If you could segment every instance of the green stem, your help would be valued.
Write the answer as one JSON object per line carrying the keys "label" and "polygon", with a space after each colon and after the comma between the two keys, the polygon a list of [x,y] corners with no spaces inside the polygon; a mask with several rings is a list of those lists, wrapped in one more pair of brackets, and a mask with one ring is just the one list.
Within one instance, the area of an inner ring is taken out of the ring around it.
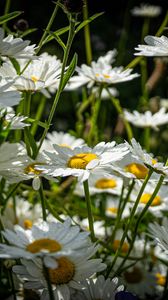
{"label": "green stem", "polygon": [[[120,204],[124,203],[122,204],[124,205],[120,205],[120,208],[118,212],[114,227],[112,234],[108,242],[108,243],[110,242],[112,244],[115,238],[115,235],[118,228],[119,227],[122,215],[122,214],[127,203],[129,199],[131,193],[135,184],[135,180],[133,178],[132,182],[133,183],[131,183],[126,196],[124,200],[123,198],[123,201],[119,201],[122,203]],[[122,200],[122,196],[121,199]]]}
{"label": "green stem", "polygon": [[[91,43],[90,32],[90,28],[89,24],[88,24],[84,26],[84,32],[85,42],[86,58],[87,64],[90,65],[92,60],[92,50]],[[88,4],[87,0],[84,0],[83,13],[83,19],[86,20],[88,19]]]}
{"label": "green stem", "polygon": [[[47,100],[45,96],[43,94],[41,98],[40,105],[39,105],[35,116],[35,120],[38,121],[40,120],[45,107],[46,100]],[[34,136],[37,130],[38,126],[37,122],[36,124],[35,122],[32,126],[31,130],[31,134]]]}
{"label": "green stem", "polygon": [[112,270],[115,264],[117,259],[120,254],[123,244],[127,236],[128,231],[132,224],[136,210],[138,206],[140,199],[147,184],[153,172],[154,171],[150,169],[147,176],[146,177],[142,185],[136,200],[130,214],[130,217],[126,225],[123,235],[121,239],[120,244],[115,254],[114,258],[110,267],[108,271],[107,272],[107,277],[108,277]]}
{"label": "green stem", "polygon": [[48,128],[45,129],[42,136],[38,149],[38,151],[39,151],[49,129],[49,127],[53,118],[55,112],[59,99],[62,92],[62,84],[64,76],[64,74],[68,58],[69,54],[73,39],[75,35],[75,20],[71,18],[73,17],[70,14],[70,26],[68,38],[66,48],[64,52],[64,55],[62,65],[61,75],[58,89],[52,106],[51,109],[48,120],[47,125],[48,123]]}
{"label": "green stem", "polygon": [[46,212],[45,199],[43,191],[43,185],[41,180],[41,182],[39,192],[41,203],[42,209],[43,221],[46,221],[47,217]]}
{"label": "green stem", "polygon": [[12,292],[12,294],[13,298],[11,299],[16,300],[17,300],[16,294],[15,287],[14,283],[12,270],[8,270],[9,278],[11,286]]}
{"label": "green stem", "polygon": [[48,289],[49,297],[50,300],[55,300],[54,294],[53,292],[52,285],[50,280],[48,268],[46,267],[44,263],[43,264],[43,270],[44,274],[47,284]]}
{"label": "green stem", "polygon": [[149,17],[145,17],[143,27],[142,27],[141,42],[143,43],[145,35],[146,37],[149,31],[150,19]]}
{"label": "green stem", "polygon": [[144,141],[143,145],[144,143],[144,147],[148,153],[150,150],[150,127],[146,127],[144,130]]}
{"label": "green stem", "polygon": [[[112,103],[119,115],[123,116],[124,114],[123,115],[123,110],[120,104],[120,103],[119,99],[117,99],[110,94],[112,93],[110,93],[108,88],[107,87],[107,91],[110,97]],[[133,135],[131,127],[128,121],[123,118],[123,120],[125,127],[127,133],[128,141],[132,141],[131,140],[133,137]]]}
{"label": "green stem", "polygon": [[160,36],[164,30],[168,22],[168,10],[166,14],[166,15],[161,25],[156,33],[156,36]]}
{"label": "green stem", "polygon": [[[11,0],[6,0],[4,12],[4,15],[8,14],[8,13],[10,9],[11,4]],[[7,30],[7,26],[6,23],[2,23],[4,24],[2,26],[4,30]]]}
{"label": "green stem", "polygon": [[123,260],[118,269],[115,275],[116,276],[121,270],[121,269],[125,263],[129,256],[133,248],[139,226],[149,207],[152,203],[155,197],[157,196],[158,192],[159,191],[164,180],[164,176],[162,175],[159,180],[154,191],[149,200],[140,214],[135,225],[134,234],[133,232],[133,237],[129,246],[129,249]]}
{"label": "green stem", "polygon": [[83,187],[84,185],[85,198],[87,207],[88,219],[89,225],[89,229],[91,233],[91,238],[92,242],[95,242],[96,238],[95,240],[94,225],[94,221],[92,212],[91,201],[90,197],[89,190],[88,180],[86,180],[85,182],[84,180]]}
{"label": "green stem", "polygon": [[4,201],[4,205],[2,209],[2,211],[3,213],[5,209],[8,201],[11,196],[12,196],[19,186],[21,182],[17,183],[10,189],[8,194],[5,200]]}

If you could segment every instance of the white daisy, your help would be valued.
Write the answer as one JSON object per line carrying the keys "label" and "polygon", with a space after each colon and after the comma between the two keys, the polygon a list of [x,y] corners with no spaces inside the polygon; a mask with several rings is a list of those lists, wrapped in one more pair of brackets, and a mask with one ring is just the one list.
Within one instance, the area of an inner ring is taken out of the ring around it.
{"label": "white daisy", "polygon": [[[97,238],[101,238],[105,237],[105,233],[106,235],[105,230],[104,221],[94,221],[94,231],[95,235]],[[78,225],[79,223],[81,227],[84,231],[85,230],[89,231],[89,225],[88,218],[86,218],[81,220],[80,221],[78,217]]]}
{"label": "white daisy", "polygon": [[138,47],[134,49],[138,51],[140,52],[134,53],[134,55],[152,56],[168,56],[168,38],[165,36],[158,37],[152,36],[148,35],[150,36],[146,36],[144,39],[147,45],[138,45]]}
{"label": "white daisy", "polygon": [[99,176],[107,177],[112,169],[112,163],[121,159],[128,151],[127,147],[122,144],[118,145],[115,145],[115,142],[108,143],[102,142],[94,146],[96,147],[91,148],[87,146],[76,147],[72,149],[54,144],[53,146],[56,151],[55,152],[43,151],[49,157],[50,161],[50,165],[38,167],[39,170],[43,170],[45,174],[55,177],[60,176],[67,176],[71,175],[77,177],[79,181],[83,182],[88,179],[91,173],[101,174]]}
{"label": "white daisy", "polygon": [[159,130],[158,127],[159,126],[168,123],[168,113],[166,113],[166,109],[165,108],[161,108],[159,111],[154,114],[151,113],[151,111],[147,111],[144,113],[140,113],[137,111],[133,111],[133,113],[127,112],[129,111],[124,110],[124,118],[129,122],[133,124],[134,126],[142,128],[149,127],[153,128],[155,130]]}
{"label": "white daisy", "polygon": [[[107,199],[106,208],[106,212],[105,212],[108,217],[111,217],[116,218],[119,211],[119,199],[117,199],[111,196],[108,196]],[[126,218],[130,216],[130,212],[132,205],[131,203],[127,203],[123,211],[122,215],[122,219]]]}
{"label": "white daisy", "polygon": [[57,144],[61,146],[68,147],[73,149],[74,148],[82,145],[85,143],[83,139],[79,138],[75,138],[75,137],[68,133],[54,131],[52,132],[47,134],[46,138],[43,142],[41,149],[42,150],[40,151],[45,150],[52,152],[55,152],[55,150],[53,146],[53,144]]}
{"label": "white daisy", "polygon": [[109,278],[105,279],[103,275],[100,275],[96,278],[94,278],[88,279],[82,283],[84,287],[84,288],[80,293],[79,295],[77,294],[72,295],[71,298],[73,300],[96,300],[94,299],[106,300],[110,299],[111,300],[115,300],[115,296],[117,292],[122,290],[125,288],[121,285],[120,287],[119,284],[118,278],[114,277],[116,278],[111,279]]}
{"label": "white daisy", "polygon": [[[148,209],[148,213],[149,212],[155,216],[158,217],[163,217],[163,213],[167,211],[168,211],[168,203],[167,186],[162,185],[157,195],[156,195]],[[140,199],[138,207],[137,212],[141,212],[150,199],[152,195],[154,190],[155,190],[156,184],[152,182],[151,182],[147,184],[143,193]],[[136,199],[142,184],[139,181],[134,188],[133,192],[132,192],[130,197],[132,201],[136,201]]]}
{"label": "white daisy", "polygon": [[149,229],[150,235],[151,237],[155,239],[159,247],[164,251],[167,256],[168,254],[168,222],[167,218],[163,220],[163,224],[161,225],[155,222],[154,224],[150,224],[149,226],[150,230]]}
{"label": "white daisy", "polygon": [[[51,268],[50,266],[48,269],[49,277],[51,282],[54,296],[54,299],[60,300],[64,299],[70,300],[70,289],[73,288],[79,290],[83,288],[82,284],[80,282],[91,276],[97,272],[99,272],[105,269],[106,265],[101,262],[101,259],[89,259],[94,255],[95,251],[89,248],[85,248],[85,252],[81,255],[75,251],[73,254],[66,255],[66,251],[64,256],[60,256],[56,258],[56,266]],[[47,285],[44,274],[42,262],[39,258],[34,261],[21,260],[23,266],[14,266],[13,271],[19,275],[25,281],[24,287],[28,289],[38,289],[42,290],[42,294],[41,299],[50,299],[48,294]]]}
{"label": "white daisy", "polygon": [[140,7],[137,7],[137,6],[132,9],[131,12],[133,16],[148,17],[156,17],[161,14],[162,8],[159,6],[152,5],[145,3],[146,4],[142,3],[141,2]]}
{"label": "white daisy", "polygon": [[31,59],[35,58],[34,53],[35,55],[35,45],[33,45],[29,46],[30,42],[29,40],[24,41],[20,38],[14,38],[11,34],[4,38],[4,31],[1,27],[0,30],[0,56],[3,57],[10,57],[18,59]]}
{"label": "white daisy", "polygon": [[4,227],[9,229],[13,229],[14,225],[18,224],[25,229],[30,229],[34,223],[36,223],[40,218],[42,221],[42,214],[41,205],[37,203],[38,204],[33,205],[21,198],[17,197],[15,199],[15,209],[14,207],[14,203],[12,199],[9,200],[5,209],[0,218]]}
{"label": "white daisy", "polygon": [[17,91],[11,90],[12,85],[13,87],[14,81],[11,80],[11,81],[7,83],[7,82],[2,79],[2,77],[0,77],[0,109],[3,108],[9,107],[10,106],[14,106],[20,102],[21,98],[21,96],[19,92]]}
{"label": "white daisy", "polygon": [[38,225],[33,225],[31,229],[24,230],[20,225],[15,225],[14,230],[5,229],[2,233],[6,240],[8,241],[9,245],[4,244],[0,244],[0,257],[7,258],[19,258],[34,259],[38,257],[44,258],[46,266],[51,266],[51,258],[54,258],[62,256],[66,254],[70,254],[75,251],[80,252],[80,257],[87,251],[93,255],[98,249],[93,245],[88,237],[89,233],[87,232],[80,232],[80,226],[71,226],[71,221],[68,217],[68,219],[62,223],[50,222],[42,222]]}
{"label": "white daisy", "polygon": [[[0,75],[4,77],[7,80],[11,79],[15,79],[15,81],[13,85],[18,91],[35,91],[39,90],[43,92],[48,96],[49,96],[49,94],[45,89],[53,86],[58,85],[60,73],[61,73],[61,62],[54,55],[49,61],[48,57],[49,55],[45,53],[44,53],[39,56],[38,55],[38,60],[34,60],[30,63],[29,64],[23,73],[19,76],[11,63],[12,62],[4,62],[0,69]],[[20,68],[23,70],[27,63],[27,61],[23,61],[19,60]]]}
{"label": "white daisy", "polygon": [[24,122],[27,118],[27,117],[19,115],[15,115],[14,110],[10,107],[8,107],[5,109],[0,110],[0,118],[3,118],[3,127],[4,129],[8,127],[9,125],[10,130],[22,129],[23,128],[27,126],[30,126],[30,124]]}
{"label": "white daisy", "polygon": [[[78,66],[76,69],[78,73],[78,76],[73,76],[70,80],[67,86],[67,89],[74,89],[79,87],[85,84],[88,84],[88,87],[92,87],[95,84],[104,84],[109,85],[126,81],[131,80],[139,76],[137,73],[131,75],[132,69],[126,69],[125,71],[123,67],[118,67],[112,68],[111,65],[111,60],[105,58],[109,56],[108,52],[104,57],[100,57],[96,62],[93,61],[90,66],[83,64],[80,69]],[[109,52],[112,53],[112,51]]]}
{"label": "white daisy", "polygon": [[[90,195],[105,193],[113,194],[116,195],[120,195],[121,193],[121,192],[123,181],[121,178],[115,176],[115,175],[107,178],[99,175],[94,174],[89,177],[89,182],[88,180],[89,185],[89,189]],[[84,189],[82,184],[81,183],[77,183],[74,193],[80,196],[84,196]]]}
{"label": "white daisy", "polygon": [[145,296],[149,295],[153,295],[155,294],[156,278],[153,274],[146,270],[144,266],[144,265],[143,261],[142,263],[137,263],[132,267],[128,269],[122,274],[123,282],[123,283],[130,292],[134,293],[140,297],[140,298],[145,299]]}

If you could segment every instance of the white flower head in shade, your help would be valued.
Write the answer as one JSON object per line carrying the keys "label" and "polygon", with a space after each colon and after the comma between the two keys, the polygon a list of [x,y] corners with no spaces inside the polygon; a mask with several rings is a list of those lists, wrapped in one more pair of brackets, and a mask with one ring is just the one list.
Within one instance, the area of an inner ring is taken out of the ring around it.
{"label": "white flower head in shade", "polygon": [[131,12],[133,16],[148,17],[155,17],[159,16],[162,10],[160,6],[151,5],[146,3],[147,4],[141,3],[142,4],[138,7],[134,7],[131,11]]}
{"label": "white flower head in shade", "polygon": [[142,128],[150,127],[154,129],[155,130],[159,130],[158,127],[159,126],[163,125],[168,123],[168,113],[166,113],[166,109],[165,108],[161,108],[159,111],[154,114],[151,113],[151,111],[147,111],[144,113],[140,113],[137,111],[133,111],[133,113],[131,113],[125,110],[124,113],[124,118],[129,122],[133,124],[134,126]]}
{"label": "white flower head in shade", "polygon": [[[163,217],[163,213],[167,211],[168,211],[168,202],[167,187],[166,185],[162,185],[157,194],[153,200],[151,204],[148,209],[148,213],[149,212],[155,216],[158,217]],[[152,181],[151,182],[147,184],[143,193],[140,199],[137,211],[137,213],[141,212],[150,199],[153,193],[156,186],[156,183]],[[136,201],[137,196],[142,185],[142,183],[138,182],[137,182],[132,192],[130,197],[131,199],[131,201]]]}
{"label": "white flower head in shade", "polygon": [[23,122],[26,121],[27,117],[19,115],[15,115],[14,110],[10,107],[8,107],[5,109],[0,110],[0,119],[3,118],[3,127],[4,129],[9,127],[10,130],[22,129],[27,126],[30,126],[30,124]]}
{"label": "white flower head in shade", "polygon": [[[48,272],[54,295],[54,299],[60,300],[64,299],[66,300],[70,300],[70,291],[72,288],[78,290],[83,289],[82,281],[90,277],[96,273],[101,271],[105,269],[106,265],[102,263],[101,259],[90,259],[95,253],[95,247],[85,247],[83,252],[82,245],[80,248],[80,237],[79,239],[78,250],[68,255],[68,251],[64,251],[64,255],[61,255],[55,258],[55,266],[53,265],[48,266]],[[28,289],[38,289],[42,290],[42,299],[49,299],[47,287],[47,283],[44,275],[44,271],[42,261],[43,260],[37,259],[33,261],[29,261],[22,259],[22,265],[13,267],[13,271],[21,277],[25,281],[24,287]],[[82,252],[80,255],[80,251]]]}
{"label": "white flower head in shade", "polygon": [[[0,75],[9,80],[10,79],[14,79],[15,81],[13,85],[18,91],[42,91],[45,95],[49,97],[50,95],[46,89],[53,86],[58,85],[60,75],[61,71],[61,62],[54,56],[49,59],[48,60],[48,55],[50,58],[50,55],[44,53],[39,56],[37,60],[32,60],[29,64],[20,76],[16,73],[16,71],[10,61],[3,63],[3,64],[0,69]],[[22,70],[24,70],[24,68],[27,64],[27,60],[21,61],[23,60],[19,60],[20,68]]]}
{"label": "white flower head in shade", "polygon": [[78,294],[72,294],[71,299],[74,300],[93,300],[97,299],[106,300],[115,300],[115,296],[117,292],[124,290],[124,286],[122,285],[119,286],[119,281],[116,277],[112,279],[110,278],[105,279],[103,275],[100,275],[96,278],[92,278],[82,282],[84,289],[80,292],[79,293],[79,297]]}
{"label": "white flower head in shade", "polygon": [[80,138],[76,138],[70,134],[69,133],[65,133],[61,131],[60,132],[54,131],[52,132],[47,134],[46,138],[43,142],[41,149],[41,151],[44,150],[51,151],[49,152],[54,152],[55,150],[53,146],[53,144],[58,144],[58,145],[70,148],[72,148],[72,149],[79,146],[84,145],[84,140]]}
{"label": "white flower head in shade", "polygon": [[[168,166],[166,166],[162,163],[158,162],[149,154],[144,150],[142,148],[140,144],[133,138],[131,140],[131,146],[129,143],[125,142],[128,147],[129,147],[132,157],[138,160],[148,168],[154,169],[153,170],[153,171],[159,174],[166,176],[168,175]],[[146,173],[145,177],[149,171],[144,169],[144,172],[146,172]]]}
{"label": "white flower head in shade", "polygon": [[97,250],[97,246],[95,247],[91,242],[88,236],[90,234],[87,232],[80,232],[80,226],[72,226],[70,218],[67,218],[63,223],[55,222],[42,222],[37,225],[33,225],[31,229],[25,229],[18,225],[15,224],[14,231],[6,229],[2,232],[3,235],[8,242],[8,245],[0,244],[0,257],[7,258],[19,258],[34,259],[38,257],[44,258],[46,266],[50,267],[51,259],[66,255],[71,254],[76,251],[76,252],[80,252],[81,257],[87,250],[90,255],[94,255]]}
{"label": "white flower head in shade", "polygon": [[155,222],[155,223],[149,225],[149,235],[154,239],[158,245],[163,251],[168,258],[168,219],[164,217],[162,225],[159,224]]}
{"label": "white flower head in shade", "polygon": [[90,66],[84,64],[79,68],[78,66],[76,69],[77,73],[78,71],[78,76],[73,76],[70,80],[67,86],[67,89],[75,89],[83,85],[88,84],[88,88],[89,88],[96,84],[101,85],[99,84],[104,84],[109,85],[127,81],[131,80],[139,76],[137,73],[131,75],[132,69],[126,69],[125,71],[123,67],[116,67],[112,68],[111,65],[111,60],[107,57],[110,57],[112,52],[114,51],[110,51],[110,55],[109,56],[109,51],[104,57],[100,57],[97,61],[97,62],[93,61]]}
{"label": "white flower head in shade", "polygon": [[5,108],[17,105],[20,101],[21,100],[21,96],[19,92],[12,89],[14,82],[15,81],[6,82],[5,79],[4,81],[0,75],[0,109],[3,108]]}
{"label": "white flower head in shade", "polygon": [[168,56],[168,38],[165,36],[158,37],[149,35],[150,36],[146,36],[144,39],[147,45],[137,45],[139,46],[134,49],[138,51],[140,51],[133,54],[135,55],[144,56]]}
{"label": "white flower head in shade", "polygon": [[155,294],[156,278],[152,273],[145,269],[143,261],[142,263],[137,263],[132,267],[126,270],[122,275],[123,281],[122,283],[127,286],[127,289],[131,292],[135,294],[144,300],[146,295],[153,295]]}
{"label": "white flower head in shade", "polygon": [[[117,199],[112,196],[108,196],[107,199],[105,212],[106,216],[114,218],[116,218],[118,214],[119,210],[119,201],[118,197]],[[122,219],[126,218],[130,216],[130,211],[132,207],[132,204],[128,202],[125,206],[125,207],[122,214]]]}
{"label": "white flower head in shade", "polygon": [[32,59],[37,58],[34,56],[35,52],[35,45],[33,45],[29,46],[30,42],[29,40],[24,41],[20,38],[14,38],[11,34],[6,37],[4,37],[4,31],[1,27],[0,30],[0,57],[6,57],[18,59]]}
{"label": "white flower head in shade", "polygon": [[22,198],[16,197],[15,202],[15,206],[11,198],[10,200],[9,200],[6,206],[4,211],[1,216],[1,220],[4,227],[12,230],[17,223],[19,225],[25,229],[30,229],[34,223],[35,223],[40,219],[42,218],[42,212],[41,205],[37,203],[38,204],[33,205],[29,203],[29,202]]}
{"label": "white flower head in shade", "polygon": [[105,143],[106,142],[101,142],[92,148],[85,146],[76,147],[72,149],[54,144],[53,146],[55,150],[55,152],[44,151],[45,155],[49,157],[50,160],[48,165],[37,168],[43,170],[43,174],[46,174],[54,177],[61,176],[65,177],[71,175],[77,177],[80,182],[86,181],[92,173],[101,174],[99,176],[108,177],[112,169],[112,163],[117,161],[121,159],[128,152],[128,148],[123,144],[117,145],[113,142]]}

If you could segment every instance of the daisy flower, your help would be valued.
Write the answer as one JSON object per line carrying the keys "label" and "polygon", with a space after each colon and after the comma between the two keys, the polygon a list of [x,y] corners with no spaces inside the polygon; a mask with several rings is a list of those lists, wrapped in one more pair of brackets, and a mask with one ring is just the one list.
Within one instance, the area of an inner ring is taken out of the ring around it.
{"label": "daisy flower", "polygon": [[159,130],[158,127],[159,126],[168,123],[168,113],[166,113],[166,109],[165,108],[161,108],[159,111],[154,114],[151,113],[151,111],[147,111],[144,113],[140,113],[137,111],[133,111],[133,113],[131,113],[126,110],[124,112],[124,118],[129,122],[133,124],[134,126],[142,128],[150,127],[154,129],[155,130]]}
{"label": "daisy flower", "polygon": [[149,35],[150,36],[146,36],[144,39],[147,45],[138,45],[138,47],[134,49],[140,52],[134,53],[134,55],[153,56],[168,56],[168,39],[167,37],[162,35],[161,37],[157,37]]}
{"label": "daisy flower", "polygon": [[125,288],[121,285],[119,287],[119,281],[116,277],[112,279],[109,278],[105,279],[103,275],[100,275],[96,278],[94,278],[88,279],[82,282],[84,289],[81,291],[79,296],[75,294],[74,297],[72,293],[71,299],[74,300],[93,300],[97,299],[106,300],[115,300],[115,296],[117,292],[121,291]]}
{"label": "daisy flower", "polygon": [[[106,206],[106,210],[105,212],[106,216],[114,218],[116,218],[119,211],[119,201],[118,197],[117,199],[111,196],[108,196],[107,199]],[[122,219],[126,218],[130,216],[130,211],[132,207],[132,204],[131,203],[127,203],[123,211],[122,215]]]}
{"label": "daisy flower", "polygon": [[78,71],[78,76],[73,76],[70,80],[67,86],[67,89],[74,89],[79,87],[87,83],[89,88],[96,84],[100,85],[101,84],[111,85],[112,84],[128,81],[133,79],[139,76],[140,75],[136,73],[131,75],[132,69],[126,69],[125,71],[123,67],[118,67],[112,68],[111,65],[111,60],[105,58],[108,57],[108,52],[105,56],[105,57],[101,57],[95,62],[93,61],[90,66],[83,64],[80,69],[78,66],[76,69],[77,73]]}
{"label": "daisy flower", "polygon": [[[49,59],[48,58],[49,54],[44,53],[39,56],[38,55],[38,60],[35,60],[31,61],[23,73],[19,76],[13,66],[10,61],[3,63],[3,64],[0,69],[0,75],[4,77],[7,80],[12,79],[16,80],[15,81],[13,85],[18,91],[38,91],[38,90],[42,91],[45,95],[49,97],[50,96],[46,89],[47,88],[51,87],[54,85],[58,84],[61,71],[61,62],[54,56]],[[23,70],[27,63],[27,61],[23,61],[19,60],[20,68]]]}
{"label": "daisy flower", "polygon": [[[80,282],[91,276],[97,272],[99,272],[105,269],[106,265],[101,262],[101,259],[89,259],[94,253],[94,251],[89,249],[90,248],[85,248],[85,252],[80,255],[76,251],[72,254],[66,255],[66,251],[64,256],[60,256],[56,258],[56,266],[48,267],[48,272],[54,295],[54,299],[63,300],[61,299],[70,300],[70,292],[71,288],[79,290],[83,289],[83,286]],[[22,265],[13,267],[13,271],[17,274],[25,281],[24,288],[29,289],[38,289],[42,290],[42,294],[41,299],[50,299],[47,288],[47,283],[45,279],[42,262],[39,258],[34,261],[29,261],[21,259]]]}
{"label": "daisy flower", "polygon": [[[148,213],[149,212],[155,216],[158,217],[163,217],[163,213],[167,211],[168,211],[168,203],[167,186],[162,185],[157,195],[156,195],[148,209]],[[141,212],[150,199],[152,195],[154,190],[155,190],[156,184],[152,182],[151,182],[147,184],[143,193],[140,199],[137,212]],[[139,181],[132,192],[130,197],[132,201],[136,201],[136,199],[142,184]]]}
{"label": "daisy flower", "polygon": [[20,101],[21,100],[21,96],[19,92],[14,90],[11,90],[11,86],[12,88],[13,86],[14,81],[11,80],[11,81],[7,83],[7,82],[0,77],[0,109],[2,108],[6,108],[10,106],[14,106],[17,105]]}
{"label": "daisy flower", "polygon": [[3,28],[0,28],[0,56],[2,57],[6,57],[18,59],[32,59],[37,58],[34,56],[35,52],[35,45],[33,45],[29,46],[30,42],[29,40],[24,41],[20,38],[14,38],[11,34],[6,37],[4,37],[4,32]]}
{"label": "daisy flower", "polygon": [[54,265],[52,258],[63,256],[65,253],[68,254],[75,251],[80,252],[80,257],[87,251],[93,255],[98,249],[93,245],[88,237],[89,233],[87,232],[80,232],[80,226],[71,226],[71,221],[68,217],[63,223],[53,222],[42,222],[37,225],[33,225],[31,229],[26,230],[19,225],[15,225],[14,230],[5,229],[2,233],[6,240],[8,241],[9,245],[4,244],[0,244],[0,257],[7,258],[19,258],[34,259],[38,257],[44,258],[46,265],[50,267],[52,262]]}
{"label": "daisy flower", "polygon": [[150,228],[149,232],[151,237],[155,239],[159,247],[164,251],[167,256],[168,254],[168,221],[167,219],[163,219],[163,224],[161,225],[155,222],[154,224],[150,224],[149,227]]}
{"label": "daisy flower", "polygon": [[52,152],[55,152],[55,150],[53,146],[53,144],[58,144],[58,145],[74,149],[76,147],[78,147],[85,144],[84,140],[80,138],[76,138],[70,134],[69,133],[65,133],[61,131],[60,132],[54,131],[52,132],[47,134],[46,139],[44,139],[41,149],[42,150],[40,151],[45,150]]}
{"label": "daisy flower", "polygon": [[14,110],[10,107],[8,107],[5,109],[0,110],[0,118],[3,118],[3,128],[7,128],[9,125],[10,130],[22,129],[27,126],[30,126],[30,124],[24,122],[27,118],[27,117],[19,115],[15,115]]}
{"label": "daisy flower", "polygon": [[162,9],[160,8],[162,7],[148,4],[141,3],[139,8],[138,6],[137,8],[137,6],[132,9],[131,12],[133,16],[148,17],[156,17],[161,14]]}
{"label": "daisy flower", "polygon": [[55,177],[60,176],[69,176],[71,175],[77,177],[80,182],[83,182],[88,179],[91,173],[99,174],[108,177],[110,172],[112,168],[112,163],[119,160],[128,152],[128,148],[122,144],[118,145],[115,145],[115,142],[108,143],[102,142],[92,148],[85,146],[76,147],[72,149],[54,144],[53,146],[55,150],[55,152],[44,151],[45,155],[47,155],[50,160],[49,165],[38,167],[39,170],[43,170],[45,174]]}

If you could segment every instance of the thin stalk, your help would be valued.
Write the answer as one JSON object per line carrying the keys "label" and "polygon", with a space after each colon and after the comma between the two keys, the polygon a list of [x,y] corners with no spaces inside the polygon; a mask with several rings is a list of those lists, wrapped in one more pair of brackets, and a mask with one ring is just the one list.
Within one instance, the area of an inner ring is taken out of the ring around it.
{"label": "thin stalk", "polygon": [[[124,114],[123,115],[123,110],[120,104],[120,103],[119,99],[117,99],[111,95],[111,94],[108,89],[107,87],[107,91],[110,97],[110,99],[112,103],[119,115],[123,116]],[[133,133],[130,125],[128,121],[123,118],[123,120],[127,134],[128,139],[130,142],[133,137]]]}
{"label": "thin stalk", "polygon": [[52,285],[50,280],[48,268],[46,267],[44,263],[43,264],[43,270],[44,274],[47,284],[48,289],[49,297],[50,300],[55,300],[54,294],[53,292]]}
{"label": "thin stalk", "polygon": [[143,145],[144,143],[144,147],[148,153],[150,150],[150,127],[146,127],[144,130],[144,141]]}
{"label": "thin stalk", "polygon": [[7,203],[7,202],[11,196],[12,196],[19,186],[21,182],[17,183],[14,185],[15,186],[11,188],[5,200],[4,201],[4,205],[2,209],[2,211],[3,213],[6,207]]}
{"label": "thin stalk", "polygon": [[156,36],[160,36],[164,30],[168,22],[168,10],[167,12],[164,19],[157,32],[156,31]]}
{"label": "thin stalk", "polygon": [[120,205],[120,208],[118,213],[117,216],[114,227],[112,234],[108,242],[113,243],[115,236],[117,230],[120,224],[121,219],[123,211],[124,211],[125,205],[126,205],[132,191],[135,184],[135,180],[132,180],[132,183],[131,183],[126,196],[123,200],[122,203],[123,201],[123,205]]}
{"label": "thin stalk", "polygon": [[[87,64],[90,65],[92,60],[92,50],[91,43],[90,28],[89,24],[88,24],[84,26],[84,33],[85,43],[86,59]],[[86,20],[88,19],[88,1],[86,0],[84,0],[83,13],[83,19]]]}
{"label": "thin stalk", "polygon": [[147,184],[153,172],[154,171],[150,169],[147,176],[146,177],[142,185],[136,200],[134,205],[131,211],[129,220],[128,221],[122,237],[120,243],[120,244],[116,252],[112,263],[108,271],[107,272],[107,277],[108,277],[112,270],[114,266],[122,248],[124,242],[127,236],[128,231],[132,224],[136,210],[138,206],[140,199]]}
{"label": "thin stalk", "polygon": [[117,273],[118,274],[128,258],[133,248],[134,244],[136,238],[139,225],[141,222],[149,207],[156,196],[157,196],[158,192],[159,191],[164,180],[164,176],[162,175],[159,180],[154,191],[149,200],[140,214],[136,222],[134,231],[133,236],[133,237],[129,246],[129,249],[123,260],[118,269],[115,275],[115,277]]}
{"label": "thin stalk", "polygon": [[[39,105],[34,119],[38,121],[40,120],[45,107],[46,102],[47,98],[43,95],[42,95],[40,103],[40,105]],[[31,130],[31,134],[34,136],[37,130],[38,126],[38,124],[34,123],[32,126]]]}
{"label": "thin stalk", "polygon": [[43,185],[41,180],[41,182],[39,192],[40,198],[42,209],[43,222],[44,220],[45,222],[47,218],[46,211],[45,199],[43,189]]}
{"label": "thin stalk", "polygon": [[66,48],[64,52],[64,54],[63,58],[61,74],[60,79],[59,86],[50,112],[47,124],[50,125],[44,131],[39,145],[38,150],[39,151],[42,145],[43,141],[45,138],[54,115],[59,99],[62,92],[62,84],[64,76],[64,74],[68,58],[69,54],[73,39],[75,35],[75,20],[71,18],[73,17],[70,14],[70,26],[68,38]]}
{"label": "thin stalk", "polygon": [[94,225],[94,221],[92,212],[91,201],[90,197],[89,190],[88,180],[86,180],[85,182],[84,180],[83,187],[84,185],[85,198],[87,207],[88,219],[89,224],[89,228],[91,235],[91,239],[94,243],[95,241]]}
{"label": "thin stalk", "polygon": [[[8,13],[10,9],[11,4],[11,0],[6,0],[4,12],[4,15],[8,14]],[[7,30],[7,26],[6,23],[2,23],[4,24],[2,26],[4,30]]]}
{"label": "thin stalk", "polygon": [[151,18],[147,17],[144,19],[144,23],[142,29],[141,40],[142,44],[144,40],[145,35],[146,37],[149,31],[150,19]]}
{"label": "thin stalk", "polygon": [[12,292],[13,299],[12,297],[13,300],[17,300],[17,298],[15,288],[13,277],[13,274],[11,270],[8,270],[8,273],[11,286]]}

